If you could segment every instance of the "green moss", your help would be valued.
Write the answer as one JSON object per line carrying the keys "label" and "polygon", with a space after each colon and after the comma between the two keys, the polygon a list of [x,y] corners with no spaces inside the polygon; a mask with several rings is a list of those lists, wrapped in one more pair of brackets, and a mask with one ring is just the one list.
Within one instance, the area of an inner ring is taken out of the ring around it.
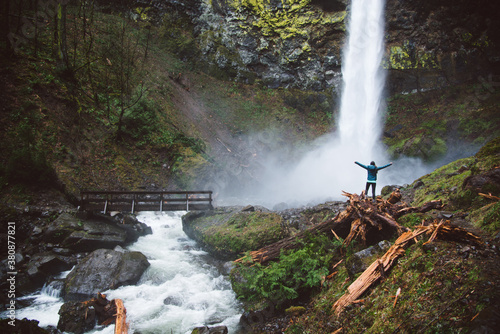
{"label": "green moss", "polygon": [[205,242],[219,250],[230,253],[238,254],[250,250],[255,250],[265,245],[279,240],[282,236],[281,221],[281,217],[275,214],[256,212],[258,213],[241,213],[234,216],[222,226],[212,227],[206,230]]}
{"label": "green moss", "polygon": [[292,306],[288,308],[285,311],[286,314],[293,316],[299,315],[305,312],[306,311],[305,307],[301,306]]}
{"label": "green moss", "polygon": [[[347,13],[344,11],[331,14],[327,14],[313,10],[310,5],[311,0],[282,0],[283,6],[279,9],[275,8],[269,1],[263,0],[235,0],[227,4],[237,12],[241,14],[240,18],[241,22],[240,27],[244,29],[253,28],[259,29],[262,35],[267,36],[277,36],[282,39],[286,39],[299,36],[308,38],[310,32],[308,27],[315,25],[334,24],[338,24],[340,29],[344,29],[344,21]],[[252,12],[253,18],[248,18],[245,13],[248,11]]]}
{"label": "green moss", "polygon": [[390,63],[390,68],[395,69],[408,69],[413,67],[412,61],[409,55],[402,46],[392,46],[390,49],[390,57],[389,55]]}
{"label": "green moss", "polygon": [[441,67],[436,59],[434,53],[428,52],[424,50],[414,50],[407,41],[401,45],[394,45],[390,47],[389,62],[384,64],[385,68],[406,70],[413,69],[440,69]]}
{"label": "green moss", "polygon": [[481,228],[485,230],[492,235],[496,235],[500,230],[500,203],[499,202],[487,205],[476,210],[471,212],[468,218],[476,227]]}
{"label": "green moss", "polygon": [[488,170],[500,165],[500,137],[497,137],[489,142],[480,149],[476,155],[478,162],[478,167],[483,170]]}
{"label": "green moss", "polygon": [[[421,187],[416,190],[413,205],[417,206],[432,200],[441,199],[447,202],[449,198],[450,194],[459,192],[465,178],[471,175],[470,167],[474,164],[474,158],[463,158],[437,169],[433,172],[422,177],[416,181],[422,181],[425,186]],[[461,168],[466,165],[466,168]]]}

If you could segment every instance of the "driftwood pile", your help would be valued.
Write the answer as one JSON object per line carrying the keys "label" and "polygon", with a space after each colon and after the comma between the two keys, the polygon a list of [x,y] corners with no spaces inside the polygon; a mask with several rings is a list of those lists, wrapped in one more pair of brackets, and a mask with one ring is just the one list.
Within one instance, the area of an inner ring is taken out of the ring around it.
{"label": "driftwood pile", "polygon": [[[376,203],[365,197],[364,192],[360,195],[347,193],[345,191],[343,195],[349,198],[349,206],[343,211],[338,214],[332,219],[319,224],[307,230],[264,247],[258,250],[250,252],[251,260],[261,264],[265,264],[278,258],[282,250],[291,250],[300,247],[299,241],[309,235],[326,234],[332,236],[332,233],[337,237],[343,238],[345,244],[349,244],[353,239],[360,238],[364,243],[371,237],[379,238],[388,237],[393,234],[408,231],[406,227],[401,226],[396,222],[397,218],[409,213],[423,213],[435,209],[442,209],[443,207],[441,200],[429,202],[420,207],[411,207],[404,203],[398,203],[401,199],[401,195],[398,190],[393,192],[388,200],[379,199]],[[247,258],[240,258],[234,262],[243,263]]]}
{"label": "driftwood pile", "polygon": [[348,288],[346,293],[333,305],[332,309],[337,316],[343,311],[346,306],[355,302],[368,288],[379,280],[394,264],[397,259],[405,253],[405,249],[418,239],[417,237],[424,234],[430,235],[429,239],[423,244],[431,242],[437,238],[444,240],[451,240],[481,244],[480,238],[469,232],[459,227],[453,225],[448,221],[443,220],[439,221],[436,220],[431,224],[427,226],[418,226],[414,231],[407,231],[402,234],[382,257],[374,261]]}
{"label": "driftwood pile", "polygon": [[[481,244],[480,238],[462,228],[453,225],[447,220],[436,220],[430,224],[418,226],[413,230],[399,225],[396,220],[406,214],[413,213],[424,213],[436,209],[442,209],[443,205],[440,200],[428,202],[419,207],[412,207],[401,201],[401,195],[398,188],[390,196],[388,200],[379,199],[375,203],[364,195],[351,194],[344,192],[344,196],[349,197],[349,206],[332,219],[319,224],[310,229],[250,253],[251,261],[265,264],[278,258],[282,250],[290,250],[300,246],[299,240],[305,237],[307,233],[314,235],[322,233],[344,239],[344,244],[348,245],[352,240],[359,239],[366,243],[370,237],[396,233],[400,236],[384,255],[375,261],[348,287],[347,291],[332,307],[333,313],[338,316],[348,305],[357,302],[359,297],[371,286],[379,280],[395,263],[397,259],[405,253],[405,249],[415,242],[419,236],[429,235],[428,243],[437,238],[444,240],[451,240]],[[244,257],[235,261],[243,263],[248,259]]]}

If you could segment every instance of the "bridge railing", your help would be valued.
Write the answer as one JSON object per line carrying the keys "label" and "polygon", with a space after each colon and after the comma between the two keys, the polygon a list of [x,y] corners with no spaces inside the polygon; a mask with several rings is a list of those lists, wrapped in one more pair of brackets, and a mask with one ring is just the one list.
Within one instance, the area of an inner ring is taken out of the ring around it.
{"label": "bridge railing", "polygon": [[86,211],[101,211],[105,213],[112,211],[132,212],[131,213],[142,211],[175,211],[208,210],[213,209],[212,200],[212,191],[81,191],[80,209]]}

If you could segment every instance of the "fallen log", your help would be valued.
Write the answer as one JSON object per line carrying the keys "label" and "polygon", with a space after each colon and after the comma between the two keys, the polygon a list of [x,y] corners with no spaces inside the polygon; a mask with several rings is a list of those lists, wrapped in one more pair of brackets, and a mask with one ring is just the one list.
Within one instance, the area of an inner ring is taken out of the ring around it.
{"label": "fallen log", "polygon": [[482,243],[480,238],[462,228],[450,224],[450,222],[443,220],[439,222],[436,221],[430,225],[426,226],[418,226],[415,230],[406,232],[402,234],[382,257],[374,261],[348,288],[346,293],[336,301],[332,307],[333,312],[337,316],[349,305],[353,303],[368,289],[380,279],[384,276],[387,271],[392,267],[397,259],[405,253],[405,249],[416,240],[417,237],[423,234],[432,234],[427,243],[437,238],[445,240],[451,240],[476,243]]}
{"label": "fallen log", "polygon": [[114,333],[117,334],[127,334],[128,330],[128,326],[126,320],[126,310],[124,306],[123,301],[120,299],[116,299],[114,300],[116,307],[116,314],[115,329]]}
{"label": "fallen log", "polygon": [[444,205],[443,205],[441,200],[435,200],[425,203],[423,206],[419,207],[408,207],[400,209],[399,210],[392,213],[392,217],[394,217],[394,219],[397,219],[404,215],[411,213],[424,213],[428,212],[432,210],[440,210],[444,208]]}
{"label": "fallen log", "polygon": [[[301,246],[299,240],[303,239],[308,235],[312,235],[325,234],[334,232],[339,238],[344,238],[349,234],[352,218],[351,216],[352,212],[345,210],[334,218],[319,224],[307,230],[300,232],[293,236],[285,238],[275,243],[266,246],[258,250],[250,252],[251,262],[257,262],[261,264],[265,264],[278,258],[279,258],[281,251],[292,250]],[[242,257],[242,258],[235,260],[236,263],[244,263],[247,261],[246,257]]]}

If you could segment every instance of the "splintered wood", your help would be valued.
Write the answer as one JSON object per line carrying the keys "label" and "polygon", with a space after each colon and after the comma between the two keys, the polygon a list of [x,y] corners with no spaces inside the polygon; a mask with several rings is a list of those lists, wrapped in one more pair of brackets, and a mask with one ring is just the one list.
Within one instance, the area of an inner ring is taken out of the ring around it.
{"label": "splintered wood", "polygon": [[251,262],[246,258],[240,258],[234,262],[251,264],[257,262],[261,264],[267,264],[268,262],[277,260],[282,250],[291,250],[300,247],[301,243],[297,242],[309,235],[325,234],[344,239],[344,244],[348,245],[353,239],[361,239],[364,243],[370,233],[380,235],[392,235],[396,233],[400,234],[409,229],[398,224],[396,219],[404,214],[414,212],[426,212],[435,209],[439,209],[443,207],[441,201],[434,201],[426,203],[421,207],[410,207],[404,203],[396,203],[401,200],[401,195],[398,189],[391,194],[389,201],[381,200],[375,203],[365,197],[364,194],[360,195],[343,192],[343,195],[349,199],[349,204],[347,208],[332,219],[321,223],[307,230],[264,247],[249,253]]}
{"label": "splintered wood", "polygon": [[332,308],[334,314],[338,316],[347,306],[355,302],[362,294],[382,277],[394,264],[397,259],[405,253],[405,249],[415,241],[417,237],[423,234],[431,234],[427,243],[437,238],[448,240],[453,240],[465,242],[482,243],[480,238],[469,232],[457,226],[451,225],[449,221],[440,220],[440,222],[436,221],[430,225],[426,226],[418,226],[415,230],[404,232],[381,258],[377,259],[349,286],[346,293],[336,301]]}
{"label": "splintered wood", "polygon": [[435,221],[428,225],[421,225],[412,230],[398,224],[396,219],[409,213],[424,213],[435,209],[439,210],[444,207],[440,200],[430,201],[419,207],[412,207],[400,202],[402,197],[399,190],[395,190],[390,196],[388,200],[378,199],[376,204],[365,196],[364,192],[360,195],[343,192],[344,196],[349,198],[349,204],[345,210],[341,212],[334,218],[319,224],[294,236],[289,237],[250,253],[250,259],[244,257],[237,260],[235,262],[251,265],[255,263],[265,264],[278,259],[281,251],[294,249],[301,246],[300,240],[308,235],[327,234],[330,238],[344,239],[344,244],[348,245],[351,241],[356,239],[365,242],[370,234],[379,236],[398,234],[399,236],[395,242],[383,256],[375,261],[348,287],[347,291],[332,307],[334,314],[338,316],[347,306],[353,303],[360,302],[358,298],[369,288],[385,275],[395,263],[397,259],[403,255],[408,246],[417,241],[418,237],[424,234],[429,236],[427,243],[436,239],[475,243],[482,243],[480,238],[460,227],[451,225],[449,221]]}
{"label": "splintered wood", "polygon": [[127,334],[128,330],[128,326],[126,322],[126,310],[123,303],[122,299],[114,299],[109,301],[104,294],[98,292],[97,296],[87,301],[81,303],[88,308],[90,307],[94,308],[97,319],[97,323],[102,326],[108,326],[115,322],[115,334]]}
{"label": "splintered wood", "polygon": [[127,334],[128,330],[128,326],[126,320],[126,310],[124,306],[123,301],[120,299],[115,299],[116,310],[116,314],[115,329],[114,334]]}

